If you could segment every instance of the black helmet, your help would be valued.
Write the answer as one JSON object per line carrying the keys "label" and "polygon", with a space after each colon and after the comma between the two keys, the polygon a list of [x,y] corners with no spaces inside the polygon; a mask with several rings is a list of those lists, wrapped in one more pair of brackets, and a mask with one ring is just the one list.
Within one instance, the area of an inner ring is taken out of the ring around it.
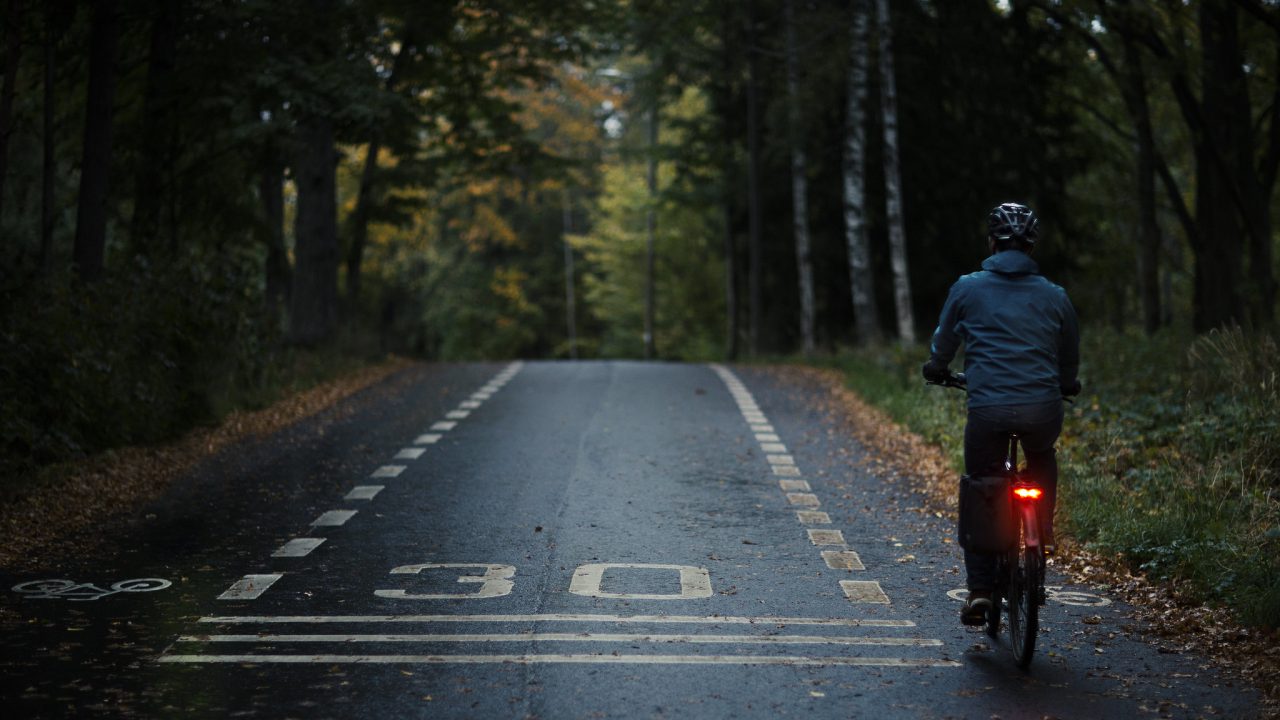
{"label": "black helmet", "polygon": [[989,237],[996,240],[1007,240],[1012,239],[1021,240],[1033,245],[1038,235],[1038,219],[1033,211],[1027,206],[1017,203],[1003,203],[992,210],[989,216]]}

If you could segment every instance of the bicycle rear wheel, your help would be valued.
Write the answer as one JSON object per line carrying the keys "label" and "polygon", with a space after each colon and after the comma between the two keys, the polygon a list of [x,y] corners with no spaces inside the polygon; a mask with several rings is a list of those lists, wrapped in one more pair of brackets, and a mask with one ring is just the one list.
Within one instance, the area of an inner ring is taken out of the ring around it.
{"label": "bicycle rear wheel", "polygon": [[1026,522],[1035,522],[1034,507],[1027,513],[1018,513],[1018,542],[1009,557],[1008,570],[1008,589],[1009,597],[1008,622],[1013,653],[1018,666],[1024,669],[1031,664],[1038,629],[1039,593],[1041,580],[1040,551],[1038,547],[1028,547],[1026,543]]}

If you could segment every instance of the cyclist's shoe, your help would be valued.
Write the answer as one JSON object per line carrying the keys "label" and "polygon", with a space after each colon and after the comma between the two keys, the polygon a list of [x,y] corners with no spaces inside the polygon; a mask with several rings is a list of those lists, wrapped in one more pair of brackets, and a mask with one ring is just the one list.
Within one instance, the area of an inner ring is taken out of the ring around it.
{"label": "cyclist's shoe", "polygon": [[991,591],[976,590],[970,592],[961,611],[961,623],[970,626],[983,626],[986,622],[988,612],[992,606]]}

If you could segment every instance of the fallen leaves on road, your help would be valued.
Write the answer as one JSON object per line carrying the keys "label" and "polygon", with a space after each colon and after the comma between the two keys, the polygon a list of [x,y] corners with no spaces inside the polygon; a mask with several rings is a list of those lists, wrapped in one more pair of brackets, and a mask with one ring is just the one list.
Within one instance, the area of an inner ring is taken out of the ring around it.
{"label": "fallen leaves on road", "polygon": [[76,462],[64,477],[0,507],[0,536],[6,539],[0,546],[0,567],[17,570],[41,567],[50,558],[74,552],[95,540],[97,533],[87,532],[107,518],[159,496],[175,480],[200,461],[233,443],[251,436],[262,437],[323,410],[413,364],[407,359],[394,359],[314,386],[260,411],[231,413],[218,427],[197,429],[176,442],[160,446],[126,448]]}
{"label": "fallen leaves on road", "polygon": [[[1131,571],[1120,556],[1106,556],[1081,546],[1068,537],[1060,537],[1054,566],[1077,583],[1100,586],[1134,608],[1133,615],[1147,641],[1163,653],[1189,653],[1201,656],[1233,680],[1241,680],[1258,688],[1264,697],[1261,713],[1266,717],[1280,717],[1280,644],[1276,632],[1264,632],[1240,626],[1227,610],[1191,602],[1184,588],[1175,583],[1158,583]],[[811,396],[827,399],[821,409],[873,455],[868,469],[883,479],[903,482],[920,495],[926,511],[956,519],[956,477],[942,451],[893,421],[885,412],[867,403],[845,385],[842,375],[835,370],[796,366],[773,366],[767,370],[785,384],[809,389]],[[1083,620],[1087,625],[1101,621],[1093,617]]]}

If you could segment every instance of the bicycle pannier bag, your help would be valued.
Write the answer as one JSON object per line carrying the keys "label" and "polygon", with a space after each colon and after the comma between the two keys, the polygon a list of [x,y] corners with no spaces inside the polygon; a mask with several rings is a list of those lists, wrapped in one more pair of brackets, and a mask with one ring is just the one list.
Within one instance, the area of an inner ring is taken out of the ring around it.
{"label": "bicycle pannier bag", "polygon": [[976,553],[1001,553],[1011,548],[1015,541],[1015,530],[1012,511],[1011,482],[1009,476],[997,474],[980,476],[962,475],[960,482],[959,507],[959,543],[962,548]]}

